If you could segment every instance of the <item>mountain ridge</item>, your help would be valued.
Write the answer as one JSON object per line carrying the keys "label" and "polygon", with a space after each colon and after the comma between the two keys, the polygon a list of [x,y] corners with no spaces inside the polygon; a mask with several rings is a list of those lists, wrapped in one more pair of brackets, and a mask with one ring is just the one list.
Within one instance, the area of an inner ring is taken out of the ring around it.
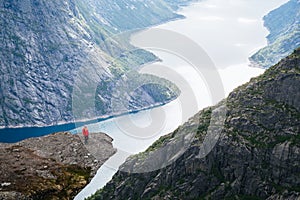
{"label": "mountain ridge", "polygon": [[[202,110],[174,132],[162,137],[151,146],[147,151],[131,157],[121,166],[119,171],[108,184],[89,199],[93,200],[102,199],[121,199],[125,196],[129,199],[296,199],[300,197],[300,167],[300,142],[299,138],[300,110],[299,100],[300,66],[300,49],[296,49],[294,53],[269,69],[259,77],[253,78],[247,83],[234,90],[229,97],[218,105]],[[207,133],[213,111],[224,104],[228,107],[223,129],[220,134],[217,143],[205,157],[199,157],[203,147],[202,143]],[[161,169],[147,172],[148,168],[154,165],[161,166]],[[177,159],[172,160],[179,150],[183,152]],[[135,173],[136,169],[143,169],[146,173]],[[190,146],[182,145],[179,149],[175,147],[185,142]],[[166,149],[162,154],[159,149]],[[155,161],[150,159],[155,155]]]}
{"label": "mountain ridge", "polygon": [[292,53],[292,51],[300,46],[300,2],[297,0],[290,0],[285,4],[267,14],[264,18],[264,26],[268,29],[269,33],[267,37],[268,45],[252,55],[249,59],[253,65],[259,67],[268,68],[282,59]]}
{"label": "mountain ridge", "polygon": [[[179,92],[175,85],[168,81],[154,76],[141,75],[136,72],[137,67],[143,64],[157,60],[153,54],[131,46],[128,42],[128,35],[118,39],[118,34],[140,29],[180,17],[168,3],[156,0],[149,2],[145,2],[129,0],[125,1],[90,1],[74,0],[36,1],[28,0],[20,2],[4,0],[0,5],[0,22],[2,29],[0,33],[1,44],[0,65],[1,70],[0,75],[2,81],[0,87],[0,126],[4,127],[53,125],[59,123],[66,123],[99,116],[115,114],[111,103],[118,99],[110,95],[118,83],[130,85],[127,80],[131,78],[133,82],[140,83],[143,79],[150,80],[158,84],[149,87],[156,88],[158,99],[154,98],[150,95],[140,96],[139,101],[134,101],[129,105],[136,110],[148,108],[159,103],[167,103],[178,96]],[[146,89],[141,87],[136,89],[135,93],[146,94]],[[130,95],[123,90],[123,99],[131,99]],[[135,19],[142,10],[143,14],[141,19]],[[130,27],[126,25],[125,21],[130,21]],[[89,100],[90,106],[83,105]],[[72,107],[75,103],[79,109]],[[134,6],[140,9],[133,9]],[[142,106],[138,105],[142,102]]]}

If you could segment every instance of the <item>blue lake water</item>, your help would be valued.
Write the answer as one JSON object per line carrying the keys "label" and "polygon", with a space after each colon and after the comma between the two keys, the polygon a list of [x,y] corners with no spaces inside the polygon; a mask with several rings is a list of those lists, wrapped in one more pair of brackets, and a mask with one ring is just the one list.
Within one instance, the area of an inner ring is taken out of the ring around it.
{"label": "blue lake water", "polygon": [[71,123],[73,124],[68,124],[55,126],[43,127],[38,127],[18,128],[12,128],[0,129],[0,142],[9,143],[13,143],[18,142],[25,139],[33,137],[38,137],[46,135],[60,131],[67,131],[71,130],[75,128],[75,124]]}
{"label": "blue lake water", "polygon": [[58,132],[71,131],[72,133],[76,133],[74,130],[78,127],[80,127],[87,124],[91,124],[96,123],[100,121],[104,121],[108,119],[108,118],[104,119],[99,119],[91,120],[84,122],[69,123],[58,125],[49,126],[41,127],[34,127],[14,128],[8,128],[0,129],[0,142],[7,143],[13,143],[18,142],[25,139],[33,137],[37,137],[44,136],[49,134]]}
{"label": "blue lake water", "polygon": [[[94,124],[100,122],[106,121],[112,118],[120,117],[126,115],[135,114],[133,113],[138,113],[137,111],[133,111],[135,112],[121,114],[119,115],[102,118],[94,119],[86,121],[73,123],[69,123],[57,125],[48,126],[40,127],[24,127],[8,128],[4,128],[0,129],[0,142],[5,143],[15,143],[23,140],[26,139],[34,137],[39,137],[58,132],[63,132],[68,131],[74,134],[81,132],[81,127],[85,125]],[[153,108],[157,107],[159,106],[155,106]],[[139,112],[144,112],[142,111],[144,110],[140,111]],[[144,111],[147,110],[146,108]]]}
{"label": "blue lake water", "polygon": [[[250,67],[247,58],[257,49],[267,44],[265,38],[268,33],[263,26],[262,17],[269,11],[288,1],[286,0],[263,1],[255,0],[251,1],[245,0],[232,0],[228,1],[220,0],[205,0],[188,7],[183,8],[180,13],[186,16],[186,19],[176,21],[161,25],[156,28],[174,31],[184,35],[192,40],[204,49],[215,64],[218,74],[223,86],[223,96],[218,99],[212,99],[206,82],[186,60],[182,60],[178,55],[156,49],[147,48],[163,60],[160,64],[168,67],[168,70],[178,75],[182,78],[182,88],[179,88],[183,91],[179,98],[163,106],[152,109],[99,121],[91,121],[88,127],[91,132],[104,132],[114,139],[113,144],[118,151],[99,169],[97,174],[88,186],[77,195],[75,199],[80,200],[90,195],[107,183],[125,160],[129,156],[145,150],[156,140],[161,136],[171,132],[202,108],[213,105],[217,101],[227,96],[231,90],[250,80],[250,78],[261,74],[264,70]],[[69,124],[37,128],[28,128],[4,129],[0,130],[0,142],[15,142],[30,137],[35,137],[44,135],[55,132],[71,130],[72,133],[79,132],[82,124]],[[168,79],[176,84],[178,81],[175,77],[152,69],[158,64],[152,64],[141,69],[141,73],[153,74]],[[193,94],[194,101],[191,109],[187,111],[182,103],[188,90]],[[139,46],[139,39],[147,40],[147,32],[142,32],[132,37],[132,43]]]}
{"label": "blue lake water", "polygon": [[[169,133],[175,129],[202,108],[213,105],[217,101],[222,99],[220,94],[219,99],[212,99],[210,93],[211,91],[204,78],[199,75],[193,66],[174,51],[157,48],[157,43],[152,36],[156,34],[151,34],[152,29],[158,29],[169,30],[183,35],[192,40],[204,49],[208,55],[214,62],[217,72],[223,86],[223,98],[227,96],[233,89],[254,77],[264,72],[264,70],[250,67],[248,57],[261,47],[267,45],[266,37],[269,32],[264,28],[262,18],[270,11],[288,1],[287,0],[261,1],[233,0],[229,1],[219,0],[206,0],[184,8],[179,12],[187,17],[185,19],[171,22],[141,32],[135,35],[131,39],[133,44],[151,51],[164,61],[162,62],[149,65],[141,69],[141,73],[151,74],[165,78],[177,84],[176,76],[172,76],[159,70],[155,71],[154,68],[159,68],[161,64],[166,67],[182,78],[189,84],[187,89],[185,84],[180,84],[182,92],[180,97],[176,100],[161,107],[147,111],[112,119],[92,125],[91,130],[100,130],[107,133],[114,139],[113,144],[119,151],[107,161],[98,171],[96,175],[88,186],[81,191],[75,198],[75,200],[81,200],[92,194],[98,189],[102,188],[112,177],[128,156],[145,150],[157,139],[161,136]],[[182,103],[184,96],[189,94],[186,89],[192,92],[195,101],[187,107],[194,107],[187,111]],[[147,127],[151,127],[157,121],[161,122],[161,127],[147,131]],[[180,43],[180,40],[173,40],[174,44]],[[156,39],[161,39],[159,34]],[[131,130],[137,130],[132,133]]]}

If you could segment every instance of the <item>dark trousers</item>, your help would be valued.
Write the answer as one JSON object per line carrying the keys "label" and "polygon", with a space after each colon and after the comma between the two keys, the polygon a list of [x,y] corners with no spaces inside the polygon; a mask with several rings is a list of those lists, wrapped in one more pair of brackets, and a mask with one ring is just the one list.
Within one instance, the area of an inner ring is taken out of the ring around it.
{"label": "dark trousers", "polygon": [[85,145],[86,144],[88,143],[88,136],[84,136]]}

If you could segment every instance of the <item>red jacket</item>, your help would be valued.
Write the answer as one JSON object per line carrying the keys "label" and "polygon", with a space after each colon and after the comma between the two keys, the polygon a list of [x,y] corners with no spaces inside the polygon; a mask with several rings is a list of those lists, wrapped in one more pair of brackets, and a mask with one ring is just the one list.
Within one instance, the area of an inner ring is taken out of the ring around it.
{"label": "red jacket", "polygon": [[85,136],[88,136],[89,134],[89,132],[87,128],[83,128],[82,130],[82,134]]}

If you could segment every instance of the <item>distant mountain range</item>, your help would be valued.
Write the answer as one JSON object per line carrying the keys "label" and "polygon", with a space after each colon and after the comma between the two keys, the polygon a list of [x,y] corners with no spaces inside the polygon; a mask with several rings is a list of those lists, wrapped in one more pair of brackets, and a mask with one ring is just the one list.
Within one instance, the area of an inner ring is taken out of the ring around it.
{"label": "distant mountain range", "polygon": [[270,33],[267,37],[268,45],[260,50],[256,53],[250,57],[250,61],[255,65],[259,67],[267,68],[273,65],[278,62],[283,58],[290,54],[295,49],[300,46],[300,0],[290,0],[285,4],[278,8],[272,11],[264,17],[264,26],[268,29]]}
{"label": "distant mountain range", "polygon": [[[300,79],[300,47],[291,55],[284,59],[278,64],[270,68],[262,75],[239,87],[230,93],[229,97],[215,106],[207,108],[201,111],[172,133],[162,137],[144,152],[131,157],[122,165],[117,173],[109,183],[88,200],[113,199],[242,199],[300,199],[300,193],[300,111],[300,95],[299,91]],[[220,123],[219,116],[220,108],[227,106],[227,112],[225,116],[223,129],[217,128]],[[212,136],[207,136],[210,129]],[[209,146],[215,142],[215,146]]]}
{"label": "distant mountain range", "polygon": [[[133,47],[128,43],[128,34],[123,34],[123,38],[117,37],[118,34],[133,31],[174,19],[182,17],[174,12],[180,5],[187,3],[187,0],[177,1],[164,1],[158,0],[146,1],[124,0],[103,0],[99,1],[93,0],[86,1],[80,0],[31,1],[3,0],[0,5],[0,23],[1,27],[0,36],[0,77],[1,81],[0,86],[0,127],[48,125],[71,121],[118,114],[123,112],[134,111],[171,101],[179,95],[179,91],[176,86],[165,80],[152,76],[140,75],[135,71],[141,64],[158,60],[153,54]],[[142,87],[134,88],[134,91],[118,91],[118,85],[127,86],[137,85]],[[113,102],[130,103],[121,110],[114,110]],[[150,80],[156,84],[140,85],[144,80]]]}

